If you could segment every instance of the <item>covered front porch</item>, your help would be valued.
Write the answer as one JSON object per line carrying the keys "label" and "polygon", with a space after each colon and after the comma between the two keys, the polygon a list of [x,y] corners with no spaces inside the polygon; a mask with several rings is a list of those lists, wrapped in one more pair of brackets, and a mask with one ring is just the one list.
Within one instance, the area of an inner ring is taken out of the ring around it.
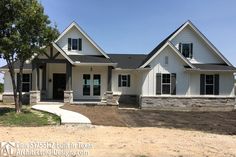
{"label": "covered front porch", "polygon": [[[112,100],[113,94],[111,91],[112,83],[111,77],[113,68],[112,64],[106,63],[90,63],[72,62],[74,57],[68,55],[69,59],[65,57],[58,51],[54,48],[50,48],[50,53],[44,53],[43,56],[36,57],[32,62],[32,87],[30,93],[30,104],[35,104],[41,102],[58,102],[58,101],[66,103],[83,104],[106,104],[117,103]],[[94,59],[95,56],[91,56],[89,57]]]}

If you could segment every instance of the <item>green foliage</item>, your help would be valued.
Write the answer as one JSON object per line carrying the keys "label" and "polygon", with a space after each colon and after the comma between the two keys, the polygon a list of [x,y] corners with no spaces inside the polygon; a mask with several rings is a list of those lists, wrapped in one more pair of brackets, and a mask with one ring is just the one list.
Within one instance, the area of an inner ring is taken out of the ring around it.
{"label": "green foliage", "polygon": [[34,111],[29,108],[24,108],[22,109],[22,113],[16,114],[15,115],[14,109],[10,108],[0,108],[0,125],[9,126],[40,126],[56,124],[60,124],[60,119],[58,116],[44,112]]}
{"label": "green foliage", "polygon": [[[22,88],[21,84],[22,80],[23,67],[26,60],[30,59],[33,54],[38,54],[42,52],[52,41],[54,41],[59,34],[56,27],[52,27],[48,16],[44,14],[44,9],[42,5],[36,0],[1,0],[0,3],[0,56],[6,60],[8,66],[12,81],[13,90],[16,109],[16,112],[20,112],[20,108],[22,103]],[[15,60],[20,62],[19,81],[19,101],[17,101],[17,93],[15,77],[15,69],[14,64]]]}
{"label": "green foliage", "polygon": [[4,89],[4,87],[3,83],[0,83],[0,93],[3,93]]}

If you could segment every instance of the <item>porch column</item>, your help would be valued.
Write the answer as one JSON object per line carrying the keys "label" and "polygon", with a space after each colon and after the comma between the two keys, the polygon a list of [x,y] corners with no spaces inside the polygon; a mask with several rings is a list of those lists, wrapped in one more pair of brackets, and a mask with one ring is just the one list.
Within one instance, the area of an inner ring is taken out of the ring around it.
{"label": "porch column", "polygon": [[107,91],[111,91],[112,87],[112,69],[113,67],[112,66],[108,66],[108,82]]}
{"label": "porch column", "polygon": [[72,64],[69,62],[67,62],[66,65],[66,90],[64,92],[64,103],[69,103],[73,102],[73,98],[72,83]]}
{"label": "porch column", "polygon": [[47,63],[43,64],[42,69],[42,83],[41,98],[42,100],[46,100],[47,96],[46,91],[46,80],[47,82],[46,75],[46,68],[47,64],[45,64]]}
{"label": "porch column", "polygon": [[40,97],[39,84],[39,70],[38,63],[36,61],[32,61],[32,90],[30,92],[30,104],[35,104],[40,101]]}
{"label": "porch column", "polygon": [[117,105],[117,101],[114,96],[113,94],[112,87],[112,71],[113,67],[112,66],[108,66],[108,79],[107,86],[107,90],[105,94],[105,98],[106,98],[107,105]]}

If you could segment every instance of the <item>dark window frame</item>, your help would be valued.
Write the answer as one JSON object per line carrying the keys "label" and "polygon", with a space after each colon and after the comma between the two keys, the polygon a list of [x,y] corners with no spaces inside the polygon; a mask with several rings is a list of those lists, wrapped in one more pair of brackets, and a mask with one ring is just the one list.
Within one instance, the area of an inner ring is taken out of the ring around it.
{"label": "dark window frame", "polygon": [[[192,58],[193,56],[193,44],[191,43],[179,43],[181,44],[180,49],[181,54],[186,58]],[[187,50],[183,50],[185,49],[188,48],[188,51]],[[185,51],[186,51],[188,52],[184,52]]]}

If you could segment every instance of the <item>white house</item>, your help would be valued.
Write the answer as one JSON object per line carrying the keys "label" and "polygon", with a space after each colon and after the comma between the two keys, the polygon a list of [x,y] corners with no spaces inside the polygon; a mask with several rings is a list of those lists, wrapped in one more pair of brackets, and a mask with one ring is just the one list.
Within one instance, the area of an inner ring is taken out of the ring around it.
{"label": "white house", "polygon": [[[31,103],[36,103],[40,101],[55,100],[64,100],[65,103],[78,103],[86,101],[95,101],[104,104],[134,103],[139,103],[141,108],[173,109],[177,108],[194,109],[207,106],[233,108],[235,100],[234,91],[234,73],[236,69],[197,28],[193,25],[191,21],[187,21],[159,44],[153,51],[148,54],[107,54],[84,32],[78,24],[74,22],[48,47],[46,52],[35,57],[29,64],[25,64],[22,84],[25,100]],[[3,66],[0,70],[4,73],[4,85],[3,102],[13,102],[13,97],[11,81],[7,66]],[[18,68],[18,62],[14,63]]]}

